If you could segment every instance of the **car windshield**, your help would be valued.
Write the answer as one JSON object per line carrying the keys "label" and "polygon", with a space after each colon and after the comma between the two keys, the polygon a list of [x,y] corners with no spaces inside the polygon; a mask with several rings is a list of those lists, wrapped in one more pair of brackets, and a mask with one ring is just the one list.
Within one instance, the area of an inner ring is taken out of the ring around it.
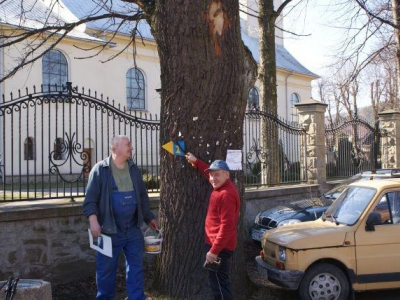
{"label": "car windshield", "polygon": [[370,180],[370,176],[374,176],[374,178],[379,179],[384,179],[388,177],[382,177],[382,175],[390,174],[390,170],[378,170],[373,172],[371,171],[364,171],[363,173],[359,173],[345,180],[341,183],[332,189],[322,195],[323,200],[328,200],[332,201],[331,203],[340,195],[342,191],[346,189],[348,185],[354,182],[361,180]]}
{"label": "car windshield", "polygon": [[360,216],[376,193],[376,190],[372,188],[355,186],[350,186],[340,195],[328,209],[325,214],[324,219],[329,219],[338,224],[353,225],[357,222]]}

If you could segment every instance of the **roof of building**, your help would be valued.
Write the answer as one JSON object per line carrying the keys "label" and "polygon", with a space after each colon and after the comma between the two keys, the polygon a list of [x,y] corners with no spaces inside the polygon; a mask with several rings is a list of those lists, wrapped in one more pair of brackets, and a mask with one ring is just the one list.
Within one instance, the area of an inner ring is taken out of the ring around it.
{"label": "roof of building", "polygon": [[[98,16],[112,12],[124,15],[133,15],[140,10],[136,4],[124,2],[120,0],[108,1],[107,5],[102,2],[96,1],[66,0],[61,0],[68,8],[71,12],[79,18],[90,16]],[[132,31],[136,27],[136,22],[123,22],[122,18],[115,17],[117,18],[109,18],[97,20],[87,23],[87,26],[96,30],[113,31],[117,30],[121,34],[131,35]],[[151,33],[150,27],[145,20],[140,20],[137,25],[137,31],[143,39],[155,40]]]}
{"label": "roof of building", "polygon": [[305,67],[291,55],[288,51],[284,46],[276,44],[276,63],[278,68],[279,68],[297,73],[308,75],[316,78],[320,77],[318,75],[312,72]]}
{"label": "roof of building", "polygon": [[[51,26],[61,26],[67,22],[75,22],[80,20],[65,7],[55,5],[53,10],[50,9],[46,1],[28,0],[23,1],[4,1],[0,7],[0,24],[5,24],[20,28],[35,29],[43,28],[44,25]],[[85,33],[86,25],[81,25],[68,32],[67,36],[80,39],[84,39],[93,41],[104,42],[100,39],[91,36]],[[63,34],[65,32],[60,30],[59,34]]]}
{"label": "roof of building", "polygon": [[[76,21],[84,17],[91,16],[98,16],[112,12],[120,13],[123,15],[133,15],[138,12],[138,8],[136,4],[129,3],[118,0],[110,1],[105,3],[98,1],[64,0],[58,0],[60,13],[59,16],[54,11],[50,11],[45,2],[34,0],[23,0],[23,9],[21,5],[22,1],[5,1],[0,8],[0,23],[4,23],[16,26],[28,28],[42,28],[45,19],[48,24],[62,24],[66,22]],[[69,36],[86,39],[101,41],[102,40],[85,34],[86,26],[97,30],[110,31],[118,30],[119,34],[131,35],[133,30],[136,25],[135,22],[125,22],[120,18],[116,17],[114,18],[108,18],[92,21],[72,31]],[[317,78],[318,76],[309,70],[301,64],[281,45],[276,44],[276,64],[277,68]],[[245,29],[244,20],[241,20],[241,33],[244,44],[249,48],[257,62],[259,62],[259,46],[258,39],[249,37]],[[145,20],[140,20],[137,26],[137,31],[143,39],[154,40],[149,25]],[[22,8],[24,13],[23,19],[21,16]]]}
{"label": "roof of building", "polygon": [[[284,46],[277,44],[275,45],[276,52],[276,64],[277,68],[285,70],[296,73],[303,74],[313,77],[318,78],[319,76],[309,70],[293,57]],[[245,45],[249,48],[253,55],[256,61],[259,62],[259,43],[258,39],[249,36],[246,31],[246,25],[245,20],[241,19],[241,31],[242,39]]]}

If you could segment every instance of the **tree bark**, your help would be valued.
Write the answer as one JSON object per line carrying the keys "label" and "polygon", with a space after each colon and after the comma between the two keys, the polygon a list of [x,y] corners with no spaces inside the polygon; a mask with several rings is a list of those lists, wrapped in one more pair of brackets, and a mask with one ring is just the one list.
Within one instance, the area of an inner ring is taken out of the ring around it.
{"label": "tree bark", "polygon": [[[377,133],[380,133],[380,129],[379,114],[378,116],[379,110],[379,102],[380,104],[379,97],[379,80],[374,82],[370,85],[371,89],[370,93],[371,99],[371,105],[373,114],[374,122],[374,148],[375,150],[373,154],[373,160],[374,158],[373,166],[376,170],[377,169],[381,168],[379,159],[377,158],[381,156],[380,143],[381,136]],[[374,86],[376,87],[374,91]]]}
{"label": "tree bark", "polygon": [[400,0],[392,0],[392,4],[393,18],[394,23],[397,27],[394,28],[394,33],[396,45],[396,52],[397,78],[397,89],[396,94],[398,98],[398,95],[400,90],[400,28]]}
{"label": "tree bark", "polygon": [[[158,1],[154,9],[147,11],[153,34],[157,42],[161,69],[161,144],[181,139],[185,141],[188,150],[209,164],[214,160],[226,158],[227,149],[243,149],[243,122],[249,88],[254,84],[256,73],[256,65],[250,53],[244,46],[240,36],[239,6],[238,1],[196,1],[196,3],[176,0],[172,1]],[[190,166],[183,157],[175,156],[161,149],[161,167],[160,222],[164,237],[162,253],[157,260],[155,287],[162,294],[173,299],[205,299],[210,292],[208,285],[208,274],[201,268],[205,260],[204,239],[204,222],[211,186],[204,176]],[[235,291],[245,293],[243,282],[247,281],[242,252],[242,247],[238,247],[232,263],[232,283]],[[233,172],[232,178],[237,184],[242,197],[241,206],[241,217],[245,215],[243,172]],[[244,237],[240,235],[239,246]],[[238,231],[243,232],[243,226]]]}
{"label": "tree bark", "polygon": [[[275,39],[275,22],[278,15],[274,10],[274,1],[268,0],[259,0],[259,36],[260,60],[258,76],[261,83],[260,88],[261,110],[269,113],[274,116],[277,116],[277,95],[276,62]],[[262,138],[261,144],[265,155],[265,161],[262,165],[262,183],[271,186],[280,184],[279,152],[279,144],[278,131],[275,123],[263,121],[261,126]]]}

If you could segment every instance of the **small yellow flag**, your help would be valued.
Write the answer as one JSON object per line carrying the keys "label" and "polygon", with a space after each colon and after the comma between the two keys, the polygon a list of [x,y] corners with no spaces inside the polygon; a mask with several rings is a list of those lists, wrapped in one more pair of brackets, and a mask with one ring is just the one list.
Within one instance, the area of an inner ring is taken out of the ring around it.
{"label": "small yellow flag", "polygon": [[171,141],[167,143],[161,146],[170,153],[177,156],[185,156],[185,145],[184,141],[177,141],[177,144]]}

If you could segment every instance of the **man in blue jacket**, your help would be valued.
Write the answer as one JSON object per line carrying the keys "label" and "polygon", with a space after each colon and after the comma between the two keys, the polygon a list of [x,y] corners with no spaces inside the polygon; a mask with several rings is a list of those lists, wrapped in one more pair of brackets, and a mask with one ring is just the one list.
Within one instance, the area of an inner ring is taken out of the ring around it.
{"label": "man in blue jacket", "polygon": [[119,254],[124,251],[126,261],[126,283],[129,300],[138,300],[147,299],[144,293],[143,252],[143,235],[140,228],[144,220],[152,230],[158,228],[158,224],[150,208],[148,194],[138,167],[134,164],[131,158],[132,146],[128,136],[120,135],[114,137],[110,143],[111,155],[95,165],[90,173],[85,199],[83,205],[83,211],[90,224],[90,231],[94,238],[100,237],[102,233],[109,235],[112,239],[113,255],[109,257],[97,252],[96,269],[97,299],[114,299],[116,278]]}

